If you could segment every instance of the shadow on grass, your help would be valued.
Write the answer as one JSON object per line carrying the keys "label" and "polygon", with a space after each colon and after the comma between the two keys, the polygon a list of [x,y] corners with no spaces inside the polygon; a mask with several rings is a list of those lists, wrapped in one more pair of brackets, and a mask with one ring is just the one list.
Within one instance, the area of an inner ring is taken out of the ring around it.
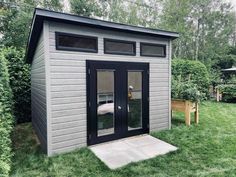
{"label": "shadow on grass", "polygon": [[172,126],[177,126],[185,124],[185,121],[181,119],[174,117],[173,116],[171,122],[172,120]]}
{"label": "shadow on grass", "polygon": [[[180,112],[176,112],[176,111],[172,113],[172,116],[171,121],[172,127],[174,127],[186,125],[185,122],[185,117],[184,113]],[[194,113],[191,113],[191,124],[194,124]]]}

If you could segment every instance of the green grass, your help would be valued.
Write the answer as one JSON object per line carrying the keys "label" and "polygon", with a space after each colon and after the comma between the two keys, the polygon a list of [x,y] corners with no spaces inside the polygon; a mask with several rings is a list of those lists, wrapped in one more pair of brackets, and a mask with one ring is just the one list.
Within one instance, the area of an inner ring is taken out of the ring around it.
{"label": "green grass", "polygon": [[189,176],[236,176],[236,105],[223,103],[206,102],[201,104],[200,109],[200,124],[186,127],[184,123],[183,114],[175,114],[172,123],[172,130],[157,132],[153,132],[152,135],[168,142],[180,148],[175,152],[144,161],[130,164],[122,168],[115,170],[110,170],[87,148],[85,148],[68,153],[48,158],[42,153],[32,132],[31,124],[22,124],[17,126],[13,135],[14,147],[15,155],[13,159],[13,166],[11,176],[35,177],[34,176],[50,177],[57,176],[92,176],[96,177],[103,176],[107,177],[112,176],[122,176],[126,177],[135,176],[178,176],[182,177]]}

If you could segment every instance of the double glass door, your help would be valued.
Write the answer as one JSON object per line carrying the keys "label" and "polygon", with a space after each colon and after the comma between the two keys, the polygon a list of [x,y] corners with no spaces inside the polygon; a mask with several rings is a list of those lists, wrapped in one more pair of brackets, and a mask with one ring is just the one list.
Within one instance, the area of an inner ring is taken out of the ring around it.
{"label": "double glass door", "polygon": [[121,138],[145,133],[149,132],[149,77],[148,73],[149,67],[149,63],[118,62],[97,61],[87,61],[87,96],[88,136],[88,144],[90,145],[103,142]]}

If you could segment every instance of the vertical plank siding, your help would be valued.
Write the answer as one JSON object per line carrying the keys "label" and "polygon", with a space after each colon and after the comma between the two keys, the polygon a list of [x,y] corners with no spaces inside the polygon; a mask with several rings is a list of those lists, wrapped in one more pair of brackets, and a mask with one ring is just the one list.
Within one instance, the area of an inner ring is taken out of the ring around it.
{"label": "vertical plank siding", "polygon": [[[121,32],[109,31],[81,26],[68,25],[54,22],[49,22],[49,39],[44,40],[48,40],[50,77],[50,98],[51,103],[50,107],[51,113],[51,130],[50,128],[51,143],[50,147],[51,153],[58,153],[68,151],[80,147],[87,146],[86,138],[87,134],[86,97],[86,60],[120,61],[139,62],[150,62],[150,131],[168,129],[170,125],[170,106],[169,102],[170,100],[170,61],[169,50],[170,44],[167,39]],[[41,45],[39,42],[33,63],[36,63],[32,71],[32,81],[32,90],[33,104],[32,104],[34,115],[32,116],[38,116],[36,129],[37,131],[39,125],[45,130],[45,89],[45,75],[43,61],[43,54],[39,54]],[[55,32],[61,32],[93,36],[98,37],[98,53],[92,53],[79,52],[56,50],[55,41]],[[110,38],[114,39],[136,41],[136,56],[125,56],[104,54],[103,38]],[[153,57],[140,57],[140,42],[145,42],[161,44],[165,44],[167,48],[166,50],[167,54],[165,58]],[[45,144],[46,139],[45,135],[41,135],[39,130],[39,135]]]}
{"label": "vertical plank siding", "polygon": [[46,80],[45,63],[44,42],[43,33],[42,33],[38,42],[38,46],[37,46],[33,60],[31,67],[31,96],[32,118],[32,122],[33,126],[42,146],[43,150],[47,151],[47,119],[46,98]]}

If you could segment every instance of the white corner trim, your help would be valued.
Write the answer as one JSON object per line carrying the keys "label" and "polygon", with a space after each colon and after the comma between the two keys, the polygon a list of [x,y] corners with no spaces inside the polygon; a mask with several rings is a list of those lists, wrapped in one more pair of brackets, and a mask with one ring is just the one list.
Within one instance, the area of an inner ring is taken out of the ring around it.
{"label": "white corner trim", "polygon": [[171,70],[172,56],[172,42],[170,39],[169,44],[169,129],[171,129]]}
{"label": "white corner trim", "polygon": [[43,28],[43,32],[44,48],[45,56],[44,54],[45,66],[45,74],[46,82],[46,96],[47,120],[47,155],[50,156],[52,155],[52,151],[51,147],[52,143],[51,138],[52,140],[51,133],[51,97],[51,93],[50,89],[51,84],[50,71],[49,51],[49,25],[48,21],[44,21]]}

